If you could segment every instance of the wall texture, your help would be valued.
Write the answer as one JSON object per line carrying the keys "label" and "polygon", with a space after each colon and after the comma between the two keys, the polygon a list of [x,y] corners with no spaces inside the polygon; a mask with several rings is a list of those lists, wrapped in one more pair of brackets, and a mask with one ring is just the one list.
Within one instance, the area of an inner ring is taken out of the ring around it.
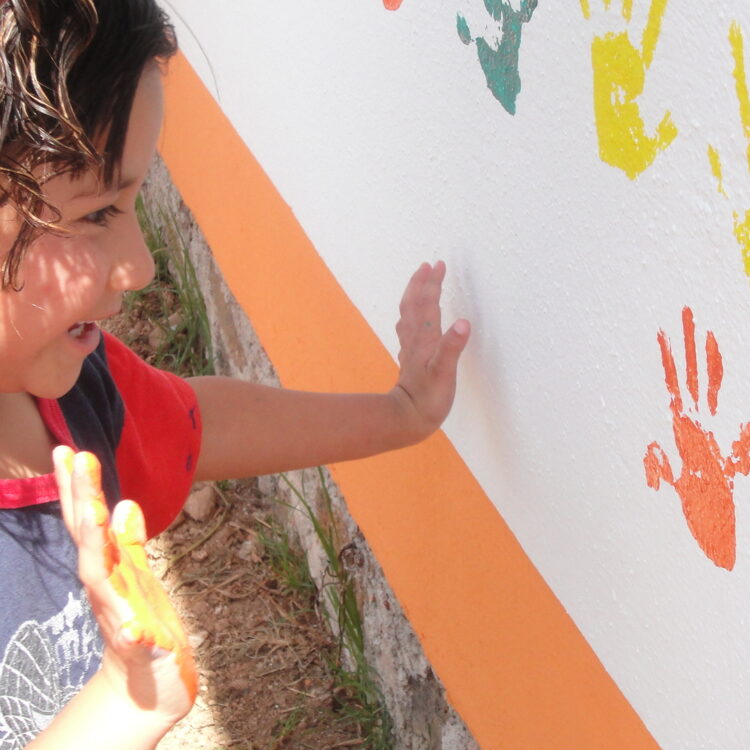
{"label": "wall texture", "polygon": [[328,389],[386,388],[394,376],[396,307],[405,280],[422,259],[447,260],[446,317],[469,316],[475,330],[461,370],[459,396],[444,433],[408,452],[330,468],[450,698],[483,748],[714,748],[744,750],[750,743],[744,708],[749,696],[745,604],[750,588],[750,519],[746,510],[750,461],[747,316],[750,310],[750,107],[744,54],[750,47],[750,8],[744,0],[678,4],[675,0],[433,0],[308,3],[180,0],[173,9],[185,55],[170,67],[162,154],[211,244],[228,284],[249,316],[284,385]]}

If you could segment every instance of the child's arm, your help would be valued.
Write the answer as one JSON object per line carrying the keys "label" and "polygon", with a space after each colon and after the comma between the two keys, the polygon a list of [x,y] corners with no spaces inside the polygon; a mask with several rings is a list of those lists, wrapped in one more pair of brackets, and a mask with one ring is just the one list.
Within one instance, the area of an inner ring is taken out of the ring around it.
{"label": "child's arm", "polygon": [[451,407],[455,391],[457,361],[468,340],[469,323],[461,319],[443,334],[441,328],[440,294],[446,266],[440,261],[434,267],[424,263],[411,278],[400,304],[401,317],[396,328],[401,348],[399,355],[400,371],[396,386],[385,394],[318,394],[274,388],[227,378],[203,377],[190,380],[200,403],[203,426],[202,450],[196,473],[197,480],[251,476],[363,457],[419,442],[440,427]]}
{"label": "child's arm", "polygon": [[29,746],[35,750],[99,747],[111,750],[151,750],[176,722],[189,711],[196,696],[197,678],[186,634],[164,591],[149,570],[144,549],[145,529],[140,507],[127,500],[117,505],[110,520],[101,490],[99,465],[93,455],[84,453],[74,456],[70,449],[62,447],[54,451],[55,469],[64,519],[79,549],[79,573],[106,644],[101,668],[54,720]]}

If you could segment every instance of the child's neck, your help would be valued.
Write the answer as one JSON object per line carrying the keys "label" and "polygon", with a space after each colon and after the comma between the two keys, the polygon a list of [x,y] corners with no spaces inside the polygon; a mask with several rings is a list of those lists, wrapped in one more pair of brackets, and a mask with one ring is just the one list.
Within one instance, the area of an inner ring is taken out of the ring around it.
{"label": "child's neck", "polygon": [[35,400],[28,393],[0,393],[0,479],[14,479],[44,475],[52,471],[51,453],[54,443],[39,414]]}

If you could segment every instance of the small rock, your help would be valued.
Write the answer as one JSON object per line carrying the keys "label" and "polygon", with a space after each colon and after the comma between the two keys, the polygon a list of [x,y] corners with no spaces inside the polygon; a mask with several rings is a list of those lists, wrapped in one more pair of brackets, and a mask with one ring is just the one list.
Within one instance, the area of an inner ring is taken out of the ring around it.
{"label": "small rock", "polygon": [[157,326],[152,329],[148,335],[148,345],[153,351],[157,351],[166,343],[167,337],[165,331],[161,328]]}
{"label": "small rock", "polygon": [[208,555],[208,551],[204,548],[200,548],[195,550],[191,553],[191,559],[197,562],[201,562],[207,559]]}
{"label": "small rock", "polygon": [[214,509],[216,498],[216,494],[213,485],[206,483],[201,484],[196,484],[193,490],[189,496],[183,508],[186,514],[192,519],[196,521],[204,521],[210,516]]}
{"label": "small rock", "polygon": [[188,639],[190,646],[194,649],[198,649],[203,643],[209,635],[208,631],[204,630],[200,630],[188,635]]}
{"label": "small rock", "polygon": [[182,312],[176,311],[166,320],[169,326],[173,331],[182,325],[183,319]]}
{"label": "small rock", "polygon": [[252,536],[247,538],[240,546],[236,553],[238,557],[244,560],[256,563],[259,561],[258,548],[258,541],[256,537]]}

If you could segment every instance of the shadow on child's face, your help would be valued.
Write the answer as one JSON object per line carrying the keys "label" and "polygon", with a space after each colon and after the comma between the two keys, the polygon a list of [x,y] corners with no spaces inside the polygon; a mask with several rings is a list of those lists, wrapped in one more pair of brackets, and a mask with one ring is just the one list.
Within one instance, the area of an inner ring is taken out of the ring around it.
{"label": "shadow on child's face", "polygon": [[[135,211],[135,200],[154,153],[162,117],[161,75],[156,65],[149,65],[143,73],[134,99],[122,161],[113,186],[106,186],[93,171],[74,178],[67,174],[50,177],[44,184],[44,197],[59,210],[62,232],[43,234],[30,245],[21,265],[19,280],[21,291],[5,290],[0,292],[0,392],[27,392],[39,397],[58,398],[75,384],[83,361],[97,346],[100,334],[94,322],[119,312],[123,292],[144,287],[153,277],[153,261],[141,235]],[[20,227],[12,206],[0,207],[0,257],[9,249]]]}

